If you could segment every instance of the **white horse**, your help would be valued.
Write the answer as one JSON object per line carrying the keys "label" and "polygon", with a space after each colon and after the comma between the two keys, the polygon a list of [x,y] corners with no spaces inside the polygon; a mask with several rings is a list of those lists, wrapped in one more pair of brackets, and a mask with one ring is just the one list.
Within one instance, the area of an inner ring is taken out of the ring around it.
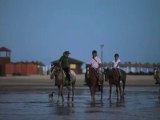
{"label": "white horse", "polygon": [[[70,99],[70,93],[72,93],[72,101],[74,101],[74,94],[76,79],[76,73],[72,70],[70,70],[70,77],[71,81],[69,86],[69,84],[66,84],[66,76],[63,70],[60,66],[61,65],[55,65],[52,69],[50,76],[51,79],[55,78],[55,85],[58,86],[58,101],[56,102],[59,102],[59,98],[61,95],[62,101],[64,101],[63,92],[63,88],[65,85],[68,91],[68,102]],[[53,91],[49,96],[49,97],[52,96],[51,97],[54,95],[50,95],[53,93]]]}

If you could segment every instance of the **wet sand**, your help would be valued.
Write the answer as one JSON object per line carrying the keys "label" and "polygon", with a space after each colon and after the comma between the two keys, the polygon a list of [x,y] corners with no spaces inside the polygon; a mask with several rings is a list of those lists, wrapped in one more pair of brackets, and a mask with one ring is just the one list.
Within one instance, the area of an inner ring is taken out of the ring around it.
{"label": "wet sand", "polygon": [[53,101],[51,102],[48,101],[48,91],[22,91],[24,92],[18,91],[19,92],[11,91],[0,91],[0,120],[160,120],[160,113],[159,115],[160,108],[160,100],[158,96],[160,95],[158,92],[158,87],[146,87],[148,86],[142,87],[134,87],[128,86],[126,89],[126,96],[122,99],[117,101],[115,92],[115,88],[113,91],[112,101],[108,101],[108,87],[105,87],[104,92],[104,96],[102,101],[100,101],[100,94],[96,92],[96,99],[95,103],[91,103],[90,96],[88,88],[80,89],[76,89],[74,102],[67,101],[67,96],[65,92],[64,93],[65,101],[57,103],[57,93],[54,94]]}
{"label": "wet sand", "polygon": [[[57,101],[57,89],[54,85],[54,80],[50,80],[48,76],[14,76],[0,77],[0,120],[61,120],[118,120],[160,120],[160,113],[159,115],[160,108],[160,86],[154,84],[155,82],[152,76],[127,76],[127,84],[125,92],[126,94],[123,99],[117,101],[115,91],[115,87],[113,87],[113,93],[112,100],[108,102],[109,91],[108,82],[105,82],[103,97],[102,102],[100,99],[100,93],[96,92],[96,100],[94,104],[91,102],[89,90],[84,81],[84,75],[78,75],[77,78],[75,93],[75,97],[74,102],[67,101],[67,95],[66,88],[64,88],[64,97],[65,99],[64,104],[61,100],[58,104]],[[51,91],[55,91],[52,103],[48,99],[48,95]]]}

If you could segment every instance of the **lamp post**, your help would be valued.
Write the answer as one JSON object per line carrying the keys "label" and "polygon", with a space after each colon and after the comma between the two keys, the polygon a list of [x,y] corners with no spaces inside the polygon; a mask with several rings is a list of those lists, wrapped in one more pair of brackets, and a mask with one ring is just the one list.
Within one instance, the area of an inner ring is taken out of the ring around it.
{"label": "lamp post", "polygon": [[101,51],[101,60],[103,64],[103,50],[104,44],[102,44],[100,45]]}

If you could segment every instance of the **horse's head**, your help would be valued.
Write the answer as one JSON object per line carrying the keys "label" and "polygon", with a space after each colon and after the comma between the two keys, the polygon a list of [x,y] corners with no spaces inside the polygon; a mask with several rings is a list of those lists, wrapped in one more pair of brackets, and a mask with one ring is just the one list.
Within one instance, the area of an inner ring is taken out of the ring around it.
{"label": "horse's head", "polygon": [[51,69],[51,79],[53,79],[55,75],[56,77],[62,69],[60,63],[57,62],[56,64],[55,62]]}
{"label": "horse's head", "polygon": [[60,64],[61,63],[55,63],[54,68],[54,73],[55,75],[62,70],[62,68]]}

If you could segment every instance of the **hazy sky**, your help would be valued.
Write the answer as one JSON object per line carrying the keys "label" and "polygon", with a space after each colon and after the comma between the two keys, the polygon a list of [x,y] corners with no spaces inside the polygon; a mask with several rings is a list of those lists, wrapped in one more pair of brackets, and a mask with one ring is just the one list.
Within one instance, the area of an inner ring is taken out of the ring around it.
{"label": "hazy sky", "polygon": [[0,0],[0,47],[4,46],[10,48],[12,51],[12,61],[29,61],[36,60],[44,62],[45,64],[49,64],[53,60],[58,59],[62,55],[63,51],[68,50],[71,52],[71,57],[87,62],[90,61],[92,49],[97,49],[99,57],[101,52],[100,45],[104,43],[103,54],[103,59],[107,62],[112,61],[114,53],[119,53],[122,62],[128,61],[137,62],[160,62],[160,0]]}

